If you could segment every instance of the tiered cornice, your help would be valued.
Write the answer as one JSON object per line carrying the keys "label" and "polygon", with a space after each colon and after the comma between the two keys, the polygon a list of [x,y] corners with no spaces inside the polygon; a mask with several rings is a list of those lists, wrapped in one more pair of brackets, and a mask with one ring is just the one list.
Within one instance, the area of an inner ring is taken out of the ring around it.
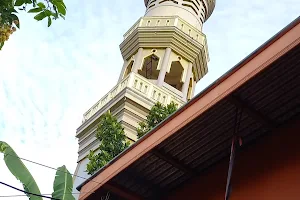
{"label": "tiered cornice", "polygon": [[170,48],[189,61],[193,63],[193,69],[195,77],[195,81],[198,81],[208,72],[207,63],[209,60],[209,55],[208,53],[206,36],[200,31],[191,25],[181,18],[177,16],[173,16],[169,17],[146,17],[140,18],[128,32],[124,36],[124,41],[120,44],[121,53],[124,59],[124,60],[128,60],[137,52],[139,48]]}

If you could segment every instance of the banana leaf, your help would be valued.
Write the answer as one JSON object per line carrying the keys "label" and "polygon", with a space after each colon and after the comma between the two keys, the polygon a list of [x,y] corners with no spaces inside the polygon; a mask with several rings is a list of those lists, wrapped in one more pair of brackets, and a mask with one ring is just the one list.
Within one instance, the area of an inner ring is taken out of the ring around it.
{"label": "banana leaf", "polygon": [[[31,174],[15,152],[8,144],[2,141],[0,141],[0,152],[4,154],[4,159],[5,163],[12,174],[23,184],[24,190],[24,191],[40,195],[41,194],[39,189],[34,179]],[[37,196],[27,194],[30,200],[42,200],[42,198]]]}
{"label": "banana leaf", "polygon": [[56,174],[53,186],[53,189],[52,198],[63,200],[75,200],[74,196],[72,194],[73,182],[72,177],[68,170],[67,170],[65,166],[63,166],[58,168]]}

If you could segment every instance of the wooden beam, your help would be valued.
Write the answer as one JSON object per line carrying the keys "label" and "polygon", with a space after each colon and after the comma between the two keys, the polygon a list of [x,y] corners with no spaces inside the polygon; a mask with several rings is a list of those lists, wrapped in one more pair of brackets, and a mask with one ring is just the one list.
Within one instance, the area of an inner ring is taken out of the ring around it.
{"label": "wooden beam", "polygon": [[129,179],[134,179],[134,180],[138,185],[146,187],[153,191],[152,194],[154,196],[158,195],[161,191],[161,188],[155,184],[148,180],[144,178],[141,174],[136,171],[132,169],[128,168],[127,170],[126,168],[126,177],[127,175]]}
{"label": "wooden beam", "polygon": [[276,127],[275,123],[274,123],[269,119],[253,108],[247,103],[238,97],[233,95],[230,95],[228,98],[230,102],[236,106],[237,107],[241,109],[251,117],[255,120],[262,124],[269,129],[273,129]]}
{"label": "wooden beam", "polygon": [[153,148],[152,152],[154,155],[163,160],[167,162],[173,166],[189,175],[193,175],[197,173],[197,172],[191,169],[180,162],[172,157],[172,156],[166,154],[158,150],[154,149]]}

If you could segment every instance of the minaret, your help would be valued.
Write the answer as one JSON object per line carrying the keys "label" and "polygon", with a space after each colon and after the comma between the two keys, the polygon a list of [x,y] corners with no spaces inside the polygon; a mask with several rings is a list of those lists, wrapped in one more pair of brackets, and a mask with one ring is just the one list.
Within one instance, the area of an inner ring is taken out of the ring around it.
{"label": "minaret", "polygon": [[[119,45],[124,62],[117,85],[95,104],[84,114],[82,123],[77,130],[76,136],[79,142],[78,163],[75,174],[76,175],[87,178],[89,177],[85,172],[88,161],[86,157],[91,149],[96,150],[99,145],[99,141],[95,137],[96,126],[101,115],[109,110],[116,116],[123,126],[128,139],[133,142],[137,140],[136,129],[138,122],[144,119],[152,106],[158,101],[166,105],[173,101],[180,107],[193,97],[196,84],[208,71],[207,64],[209,58],[206,37],[201,31],[203,24],[209,17],[212,13],[215,6],[215,0],[144,0],[146,8],[145,16],[139,19],[124,35],[124,41]],[[74,176],[74,192],[77,192],[75,188],[85,180]]]}

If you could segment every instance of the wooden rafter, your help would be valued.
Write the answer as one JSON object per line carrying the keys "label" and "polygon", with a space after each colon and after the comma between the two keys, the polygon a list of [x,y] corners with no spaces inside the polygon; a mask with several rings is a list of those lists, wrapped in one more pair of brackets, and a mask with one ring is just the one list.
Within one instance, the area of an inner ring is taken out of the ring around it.
{"label": "wooden rafter", "polygon": [[150,188],[154,191],[154,195],[161,193],[160,188],[150,181],[145,179],[140,173],[135,170],[134,170],[130,168],[129,167],[126,171],[127,175],[128,173],[129,178],[134,179],[135,181],[138,185],[142,185],[148,188]]}
{"label": "wooden rafter", "polygon": [[173,166],[189,175],[193,175],[197,173],[196,172],[183,164],[177,160],[173,158],[173,157],[162,152],[158,150],[155,149],[152,151],[154,155],[167,162]]}
{"label": "wooden rafter", "polygon": [[103,185],[103,188],[119,196],[128,200],[142,200],[143,198],[123,187],[120,186],[114,183],[107,183]]}
{"label": "wooden rafter", "polygon": [[238,97],[233,95],[230,95],[228,98],[230,102],[234,104],[234,105],[240,109],[244,109],[242,110],[255,120],[262,124],[269,129],[273,129],[276,127],[275,123],[274,123],[269,119],[253,108],[247,103]]}

